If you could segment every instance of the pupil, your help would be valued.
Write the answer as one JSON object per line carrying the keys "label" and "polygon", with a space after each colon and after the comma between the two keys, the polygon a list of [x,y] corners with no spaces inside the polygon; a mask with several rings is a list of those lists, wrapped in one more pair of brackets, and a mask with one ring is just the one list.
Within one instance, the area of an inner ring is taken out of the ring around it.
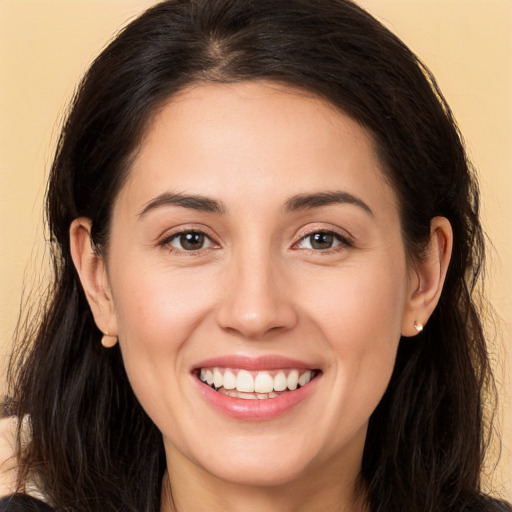
{"label": "pupil", "polygon": [[196,250],[202,248],[204,244],[204,235],[200,233],[196,233],[192,232],[193,233],[185,233],[180,236],[180,242],[182,246],[185,250]]}
{"label": "pupil", "polygon": [[317,233],[312,235],[310,240],[311,242],[311,246],[315,249],[328,249],[332,247],[334,238],[333,235],[326,233]]}

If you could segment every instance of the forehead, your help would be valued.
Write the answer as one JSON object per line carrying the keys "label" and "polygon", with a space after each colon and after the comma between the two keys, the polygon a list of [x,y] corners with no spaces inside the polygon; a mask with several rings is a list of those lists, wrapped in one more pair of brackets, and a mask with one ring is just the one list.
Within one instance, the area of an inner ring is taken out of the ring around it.
{"label": "forehead", "polygon": [[[131,168],[127,182],[120,195],[129,200],[134,209],[164,191],[195,192],[222,198],[234,204],[247,201],[249,195],[255,199],[283,201],[283,197],[313,191],[340,188],[395,202],[394,194],[387,186],[370,134],[359,124],[328,102],[308,93],[273,83],[249,82],[233,84],[199,84],[188,88],[173,97],[156,112],[147,127],[138,152]],[[386,198],[381,194],[386,187]]]}

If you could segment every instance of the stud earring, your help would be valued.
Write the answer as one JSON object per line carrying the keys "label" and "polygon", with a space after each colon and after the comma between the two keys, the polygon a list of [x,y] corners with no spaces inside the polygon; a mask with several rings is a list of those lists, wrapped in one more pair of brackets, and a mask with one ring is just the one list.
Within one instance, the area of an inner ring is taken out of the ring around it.
{"label": "stud earring", "polygon": [[423,324],[419,322],[415,321],[414,322],[414,327],[418,333],[422,332],[423,330]]}
{"label": "stud earring", "polygon": [[107,348],[111,348],[115,346],[118,340],[117,336],[113,335],[110,335],[108,331],[103,332],[102,330],[103,337],[102,335],[101,343],[103,347]]}

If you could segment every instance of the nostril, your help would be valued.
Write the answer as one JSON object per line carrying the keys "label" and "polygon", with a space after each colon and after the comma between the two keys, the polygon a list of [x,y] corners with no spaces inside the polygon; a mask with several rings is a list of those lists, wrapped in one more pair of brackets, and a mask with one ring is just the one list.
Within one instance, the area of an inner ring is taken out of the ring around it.
{"label": "nostril", "polygon": [[270,333],[275,333],[293,328],[297,322],[297,316],[291,305],[285,304],[276,304],[258,308],[254,307],[256,306],[243,308],[243,304],[235,304],[230,306],[226,305],[218,312],[218,323],[222,329],[233,334],[237,333],[242,336],[251,339],[261,339],[265,337]]}

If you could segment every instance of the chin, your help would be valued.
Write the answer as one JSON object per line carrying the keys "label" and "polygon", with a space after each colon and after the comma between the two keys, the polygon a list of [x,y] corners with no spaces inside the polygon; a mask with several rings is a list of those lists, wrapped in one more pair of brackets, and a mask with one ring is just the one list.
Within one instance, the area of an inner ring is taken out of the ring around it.
{"label": "chin", "polygon": [[300,480],[304,475],[308,474],[307,465],[297,463],[297,461],[286,461],[273,459],[251,459],[239,460],[239,458],[235,461],[227,457],[225,461],[215,465],[215,467],[207,468],[210,473],[219,480],[241,486],[272,487],[283,486]]}

